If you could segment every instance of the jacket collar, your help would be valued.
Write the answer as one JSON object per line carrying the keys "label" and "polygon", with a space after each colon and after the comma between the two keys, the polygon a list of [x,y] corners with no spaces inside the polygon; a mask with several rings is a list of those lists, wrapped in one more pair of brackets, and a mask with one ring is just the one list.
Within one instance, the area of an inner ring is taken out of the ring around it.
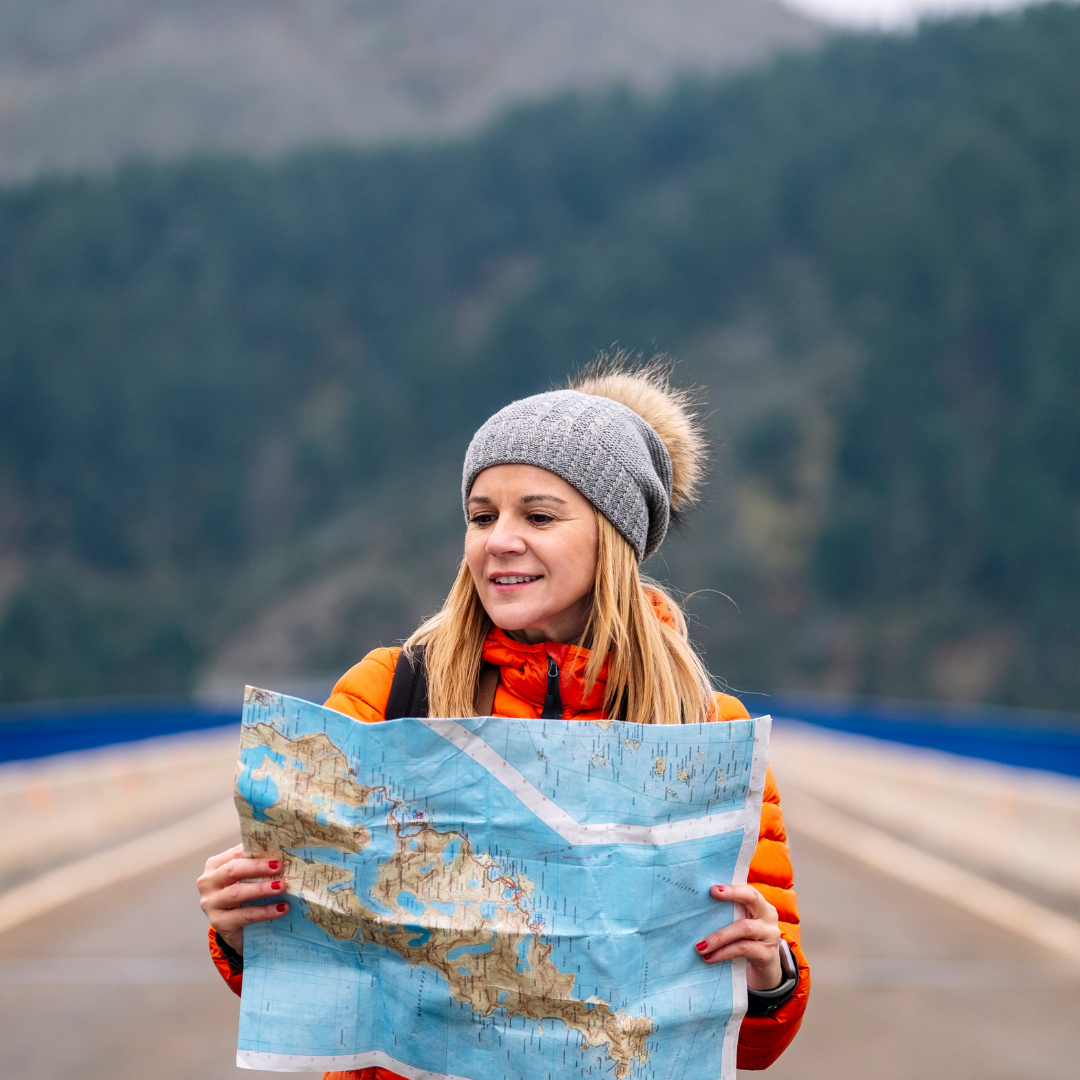
{"label": "jacket collar", "polygon": [[[603,709],[609,660],[604,661],[596,682],[589,692],[585,693],[585,673],[591,650],[577,646],[548,642],[529,645],[517,641],[495,626],[489,633],[483,647],[483,660],[501,667],[500,679],[507,690],[520,699],[542,707],[546,694],[549,657],[554,658],[560,670],[559,688],[565,716],[571,718],[581,713],[593,713]],[[649,589],[648,595],[656,616],[669,626],[674,626],[674,618],[660,594]]]}
{"label": "jacket collar", "polygon": [[606,658],[596,682],[589,692],[585,694],[585,672],[590,656],[590,650],[576,646],[549,642],[532,645],[515,641],[499,628],[492,628],[483,647],[483,660],[501,667],[500,679],[507,690],[520,699],[542,707],[546,693],[549,658],[554,658],[560,670],[559,689],[565,715],[569,718],[583,712],[594,712],[603,708],[607,671]]}

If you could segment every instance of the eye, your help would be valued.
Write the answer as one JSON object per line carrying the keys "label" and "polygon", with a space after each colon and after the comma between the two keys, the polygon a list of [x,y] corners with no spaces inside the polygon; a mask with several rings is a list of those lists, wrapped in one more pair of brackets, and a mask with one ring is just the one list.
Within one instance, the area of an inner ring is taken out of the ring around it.
{"label": "eye", "polygon": [[473,515],[469,518],[469,523],[478,527],[483,527],[489,525],[496,519],[496,515],[486,512],[480,512]]}
{"label": "eye", "polygon": [[555,520],[553,516],[542,512],[535,512],[529,515],[528,519],[531,524],[540,526],[548,524]]}

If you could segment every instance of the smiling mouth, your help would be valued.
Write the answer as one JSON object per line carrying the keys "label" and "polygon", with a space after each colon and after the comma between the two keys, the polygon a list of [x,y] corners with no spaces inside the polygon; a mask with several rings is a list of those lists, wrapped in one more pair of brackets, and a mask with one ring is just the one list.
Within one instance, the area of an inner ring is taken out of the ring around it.
{"label": "smiling mouth", "polygon": [[530,576],[524,575],[502,575],[491,578],[492,582],[497,585],[507,585],[526,584],[540,579],[541,575]]}

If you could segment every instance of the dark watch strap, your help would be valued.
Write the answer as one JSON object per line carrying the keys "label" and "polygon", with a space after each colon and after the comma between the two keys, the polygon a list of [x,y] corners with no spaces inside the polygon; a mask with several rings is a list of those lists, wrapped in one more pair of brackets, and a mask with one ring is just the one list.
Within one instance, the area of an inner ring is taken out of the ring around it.
{"label": "dark watch strap", "polygon": [[215,930],[215,939],[218,947],[234,972],[239,973],[243,973],[243,955],[237,952],[223,939],[219,933]]}
{"label": "dark watch strap", "polygon": [[782,981],[776,988],[764,991],[747,988],[747,1016],[767,1016],[781,1008],[791,997],[799,983],[799,966],[786,940],[781,939],[779,947],[782,973]]}

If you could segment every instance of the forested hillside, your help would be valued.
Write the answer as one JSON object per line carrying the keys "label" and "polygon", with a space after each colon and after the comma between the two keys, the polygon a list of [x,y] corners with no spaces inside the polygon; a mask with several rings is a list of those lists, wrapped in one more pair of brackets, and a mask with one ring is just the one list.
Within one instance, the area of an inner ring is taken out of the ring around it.
{"label": "forested hillside", "polygon": [[335,669],[407,630],[446,590],[460,537],[455,475],[470,432],[499,403],[549,385],[609,345],[682,357],[678,378],[707,387],[719,461],[709,502],[650,570],[700,594],[689,602],[712,671],[743,692],[795,686],[1077,709],[1080,571],[1080,10],[1054,5],[1010,17],[931,25],[910,38],[853,38],[734,81],[684,83],[662,99],[572,97],[515,112],[477,139],[432,149],[315,152],[272,166],[219,158],[126,167],[109,177],[45,179],[0,195],[0,579],[8,585],[0,629],[0,695],[7,699],[186,688],[206,669]]}
{"label": "forested hillside", "polygon": [[476,131],[510,105],[570,90],[594,91],[624,84],[654,92],[682,72],[710,76],[754,66],[777,52],[814,48],[828,35],[824,26],[774,0],[166,0],[0,0],[0,177],[10,181],[52,170],[101,169],[131,156],[172,157],[195,151],[220,150],[266,155],[334,140],[351,145],[440,138]]}

